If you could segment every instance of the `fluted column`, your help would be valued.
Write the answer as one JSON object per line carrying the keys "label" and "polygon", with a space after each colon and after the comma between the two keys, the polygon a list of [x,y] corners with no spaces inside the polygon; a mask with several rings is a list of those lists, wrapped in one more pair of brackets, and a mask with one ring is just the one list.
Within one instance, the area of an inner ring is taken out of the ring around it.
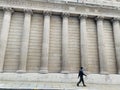
{"label": "fluted column", "polygon": [[50,25],[50,15],[51,13],[47,11],[45,11],[44,14],[44,23],[43,32],[43,36],[42,49],[42,53],[41,62],[40,69],[40,73],[48,73],[48,62],[49,48],[49,39]]}
{"label": "fluted column", "polygon": [[87,42],[88,44],[87,39],[87,35],[86,22],[87,15],[80,15],[80,38],[81,46],[80,44],[81,50],[81,66],[85,68],[86,71],[88,71],[88,64],[87,66],[88,58],[88,46]]}
{"label": "fluted column", "polygon": [[104,34],[103,29],[104,31],[103,22],[103,17],[96,17],[97,28],[98,42],[99,58],[100,66],[100,73],[103,74],[108,74],[107,69],[107,63],[106,58],[105,45]]}
{"label": "fluted column", "polygon": [[2,24],[1,32],[0,43],[1,44],[0,49],[0,72],[3,72],[4,63],[6,48],[7,44],[8,36],[10,25],[11,17],[13,10],[9,8],[4,8],[4,16]]}
{"label": "fluted column", "polygon": [[113,30],[114,34],[115,48],[116,54],[117,66],[118,74],[120,74],[120,19],[119,18],[115,18],[111,21],[113,21]]}
{"label": "fluted column", "polygon": [[62,21],[62,68],[61,73],[68,73],[69,72],[68,69],[68,18],[69,14],[67,13],[63,13],[62,18],[63,16]]}
{"label": "fluted column", "polygon": [[22,39],[21,48],[20,58],[19,67],[18,66],[19,70],[16,72],[26,72],[27,61],[28,55],[29,39],[29,37],[31,22],[31,17],[32,11],[30,10],[25,10],[24,23],[24,27],[22,35]]}

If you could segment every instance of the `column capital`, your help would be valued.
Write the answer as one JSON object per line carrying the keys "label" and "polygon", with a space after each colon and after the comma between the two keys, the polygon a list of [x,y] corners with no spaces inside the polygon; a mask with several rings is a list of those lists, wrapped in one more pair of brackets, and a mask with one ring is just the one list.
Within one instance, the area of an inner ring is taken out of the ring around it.
{"label": "column capital", "polygon": [[43,10],[43,14],[46,16],[51,16],[52,12],[50,11],[46,11],[48,10],[44,11]]}
{"label": "column capital", "polygon": [[33,13],[34,12],[30,9],[24,9],[24,12],[32,15]]}
{"label": "column capital", "polygon": [[104,18],[104,16],[96,16],[95,18],[96,22],[98,20],[103,20]]}
{"label": "column capital", "polygon": [[62,17],[69,17],[70,15],[71,14],[67,12],[63,12],[62,15]]}
{"label": "column capital", "polygon": [[87,18],[89,16],[86,14],[80,14],[79,17],[79,19],[83,18]]}
{"label": "column capital", "polygon": [[120,17],[114,17],[110,20],[113,22],[116,21],[120,21]]}
{"label": "column capital", "polygon": [[15,11],[11,8],[5,7],[1,8],[3,9],[5,13],[5,11],[13,13]]}

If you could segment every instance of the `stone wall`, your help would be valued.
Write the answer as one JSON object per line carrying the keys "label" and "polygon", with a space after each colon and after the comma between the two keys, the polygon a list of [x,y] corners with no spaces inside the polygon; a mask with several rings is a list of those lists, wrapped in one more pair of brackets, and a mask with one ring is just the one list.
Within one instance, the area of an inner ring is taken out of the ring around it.
{"label": "stone wall", "polygon": [[62,57],[61,53],[62,55],[61,49],[62,51],[62,30],[61,32],[62,28],[61,16],[56,15],[52,15],[54,16],[51,16],[51,20],[50,31],[50,37],[49,41],[50,39],[49,44],[50,42],[49,51],[49,62],[48,60],[49,64],[48,62],[49,71],[52,72],[60,72],[61,70],[61,61]]}
{"label": "stone wall", "polygon": [[106,56],[108,58],[106,58],[108,70],[110,73],[115,73],[116,72],[116,68],[115,70],[116,66],[116,62],[115,51],[114,39],[113,34],[114,33],[112,27],[111,22],[109,20],[105,20],[104,23],[104,36],[105,42]]}
{"label": "stone wall", "polygon": [[39,71],[41,56],[42,45],[42,41],[43,27],[43,16],[40,14],[33,14],[31,21],[33,21],[31,23],[30,38],[29,44],[28,55],[27,63],[28,67],[27,68],[28,72],[38,72]]}
{"label": "stone wall", "polygon": [[80,32],[79,27],[80,29],[79,23],[79,19],[76,17],[69,17],[69,23],[68,28],[69,26],[68,30],[69,28],[68,33],[68,59],[69,67],[68,65],[70,72],[77,72],[79,70],[80,66]]}
{"label": "stone wall", "polygon": [[98,73],[99,71],[99,58],[98,51],[97,36],[96,24],[95,20],[89,18],[88,20],[87,18],[87,27],[88,41],[88,63],[89,71],[91,72]]}
{"label": "stone wall", "polygon": [[[20,60],[20,56],[21,40],[23,32],[24,13],[22,12],[14,12],[12,16],[10,27],[10,30],[8,36],[8,40],[6,50],[5,60],[4,71],[7,72],[16,72],[16,71],[18,68]],[[28,50],[27,67],[27,72],[38,72],[40,68],[41,54],[42,41],[43,33],[43,15],[41,14],[33,14],[32,16],[31,23],[30,38]],[[58,73],[61,71],[61,61],[62,57],[61,53],[62,47],[61,45],[62,41],[62,21],[61,16],[52,15],[51,17],[50,34],[50,40],[49,53],[49,62],[48,66],[49,72],[53,72]],[[80,31],[82,30],[79,30],[80,26],[79,25],[79,18],[77,17],[71,17],[70,15],[68,25],[69,26],[68,31],[68,60],[69,64],[68,68],[70,72],[77,72],[79,69],[81,65],[80,62],[81,62],[80,55]],[[88,18],[87,21],[88,47],[88,68],[89,72],[94,73],[98,73],[99,71],[99,63],[98,52],[97,35],[96,24],[94,19],[92,19]],[[104,37],[105,41],[106,53],[107,59],[106,59],[108,67],[107,67],[109,72],[112,73],[116,73],[116,69],[115,52],[112,27],[109,21],[105,20],[104,23]]]}
{"label": "stone wall", "polygon": [[5,62],[4,67],[4,71],[15,72],[16,72],[16,71],[18,68],[20,56],[21,42],[22,35],[23,29],[24,14],[20,12],[17,12],[13,13],[10,24],[10,28],[9,31],[7,44],[5,58],[4,64]]}
{"label": "stone wall", "polygon": [[[120,11],[117,9],[109,7],[102,7],[98,6],[94,7],[85,5],[74,4],[54,3],[39,2],[39,3],[35,2],[31,4],[32,1],[25,1],[30,3],[17,5],[19,3],[12,3],[16,0],[12,0],[14,1],[8,4],[4,1],[1,2],[4,4],[0,4],[1,9],[0,14],[0,45],[1,43],[0,52],[1,53],[0,60],[0,68],[1,72],[26,72],[26,73],[30,72],[34,73],[39,72],[46,73],[60,73],[64,70],[64,73],[77,73],[81,66],[85,67],[85,70],[90,73],[111,74],[119,73],[120,69],[119,52],[120,48],[119,43],[119,38],[120,36],[118,31],[118,35],[114,33],[116,29],[118,30],[120,25],[119,18]],[[117,29],[116,26],[114,26],[117,25]]]}
{"label": "stone wall", "polygon": [[[2,23],[3,17],[3,13],[4,12],[0,11],[0,28],[2,27]],[[1,34],[1,29],[0,30],[0,36]]]}

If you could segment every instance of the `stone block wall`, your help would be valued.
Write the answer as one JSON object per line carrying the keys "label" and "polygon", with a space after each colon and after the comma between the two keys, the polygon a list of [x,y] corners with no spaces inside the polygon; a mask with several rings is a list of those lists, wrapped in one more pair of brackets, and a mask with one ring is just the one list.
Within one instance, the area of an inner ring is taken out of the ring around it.
{"label": "stone block wall", "polygon": [[41,14],[33,14],[32,16],[31,23],[30,38],[28,50],[28,55],[27,64],[27,68],[28,72],[38,72],[39,70],[41,57],[42,43],[43,28],[43,15]]}
{"label": "stone block wall", "polygon": [[24,14],[20,12],[17,12],[13,13],[13,14],[11,18],[10,27],[8,35],[8,38],[6,50],[5,59],[4,64],[5,62],[4,67],[4,71],[12,72],[16,72],[16,71],[18,68],[20,56],[21,45],[21,41],[23,30],[24,15]]}
{"label": "stone block wall", "polygon": [[[10,29],[9,31],[7,44],[5,58],[4,71],[7,72],[16,72],[19,66],[20,60],[21,43],[21,39],[23,34],[23,30],[24,14],[23,12],[15,12],[12,14],[12,18],[10,24]],[[31,23],[30,36],[28,51],[27,66],[27,72],[39,72],[41,59],[42,42],[43,32],[43,18],[44,18],[42,14],[38,14],[36,13],[32,15]],[[62,48],[62,19],[60,15],[52,15],[50,19],[50,25],[49,50],[48,66],[49,72],[54,73],[59,73],[61,70],[62,56],[61,52]],[[68,61],[69,65],[68,66],[68,70],[72,73],[77,73],[81,65],[80,46],[80,34],[81,30],[80,29],[80,25],[79,18],[74,16],[70,16],[68,20]],[[88,71],[91,73],[99,73],[99,59],[98,52],[97,35],[96,24],[95,20],[91,18],[87,18],[87,22],[86,26],[87,28],[88,54],[88,62],[87,60],[88,67]],[[106,60],[108,71],[111,73],[116,73],[116,66],[115,53],[115,49],[113,37],[113,32],[112,27],[110,21],[106,20],[104,22],[104,32],[105,46],[107,59]],[[2,23],[3,14],[2,10],[0,16],[0,23]]]}
{"label": "stone block wall", "polygon": [[[3,17],[3,11],[0,11],[0,28],[2,27],[2,23]],[[1,34],[1,29],[0,30],[0,36]]]}
{"label": "stone block wall", "polygon": [[87,21],[87,27],[88,41],[88,68],[90,72],[98,73],[99,71],[99,60],[98,49],[98,45],[97,40],[98,42],[97,37],[97,32],[96,27],[96,23],[94,19],[88,18]]}
{"label": "stone block wall", "polygon": [[104,23],[104,34],[105,44],[106,54],[106,58],[107,56],[106,61],[108,66],[107,67],[109,72],[111,73],[115,73],[116,71],[115,67],[116,69],[116,63],[115,50],[114,40],[113,33],[114,33],[112,28],[111,21],[107,20],[105,20]]}
{"label": "stone block wall", "polygon": [[62,52],[62,24],[61,20],[62,22],[61,16],[55,15],[51,16],[51,17],[50,21],[51,20],[50,24],[51,22],[50,29],[50,34],[49,39],[50,37],[49,42],[50,46],[49,47],[49,55],[48,60],[49,58],[48,65],[49,72],[55,72],[59,73],[61,70],[61,66]]}
{"label": "stone block wall", "polygon": [[72,72],[78,72],[78,71],[80,67],[80,30],[79,19],[76,17],[69,17],[68,23],[69,22],[68,28],[69,26],[68,31],[68,60],[69,66],[68,67],[71,73]]}
{"label": "stone block wall", "polygon": [[[115,32],[116,28],[118,31],[120,24],[119,19],[118,14],[119,16],[119,11],[115,9],[115,12],[112,8],[107,8],[103,9],[103,8],[98,6],[96,8],[89,6],[70,4],[67,5],[62,2],[58,4],[42,2],[38,3],[35,2],[31,5],[29,1],[28,5],[32,6],[27,9],[19,5],[14,7],[10,6],[5,8],[6,7],[1,6],[0,17],[0,46],[1,44],[0,51],[0,68],[1,72],[16,72],[20,69],[27,73],[35,73],[40,72],[41,68],[46,70],[46,72],[51,73],[61,73],[62,69],[69,71],[66,73],[78,73],[80,66],[84,66],[86,71],[90,73],[101,73],[102,69],[108,73],[112,74],[119,73],[120,68],[119,67],[119,56],[118,56],[120,48],[118,38],[120,37],[119,33],[116,39],[115,36],[116,36]],[[6,30],[8,30],[8,36],[7,40],[4,40],[4,35]],[[113,10],[115,14],[110,14]],[[7,21],[10,16],[10,22],[8,22]],[[10,23],[10,27],[5,25]],[[35,9],[35,4],[38,5]],[[56,5],[60,6],[57,8]],[[42,7],[45,5],[47,7]],[[107,11],[109,15],[107,16]],[[65,56],[62,54],[65,53]],[[1,3],[5,3],[4,1]],[[39,6],[40,4],[40,8],[38,8]],[[6,16],[7,18],[3,18]],[[5,54],[1,53],[5,52]],[[85,65],[81,64],[85,63]],[[14,3],[9,3],[12,4]]]}

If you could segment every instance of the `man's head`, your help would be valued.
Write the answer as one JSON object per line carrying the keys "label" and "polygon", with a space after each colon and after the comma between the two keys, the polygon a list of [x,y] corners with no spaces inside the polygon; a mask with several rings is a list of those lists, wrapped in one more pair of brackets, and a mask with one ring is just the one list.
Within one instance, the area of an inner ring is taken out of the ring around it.
{"label": "man's head", "polygon": [[80,69],[83,69],[83,67],[80,67]]}

